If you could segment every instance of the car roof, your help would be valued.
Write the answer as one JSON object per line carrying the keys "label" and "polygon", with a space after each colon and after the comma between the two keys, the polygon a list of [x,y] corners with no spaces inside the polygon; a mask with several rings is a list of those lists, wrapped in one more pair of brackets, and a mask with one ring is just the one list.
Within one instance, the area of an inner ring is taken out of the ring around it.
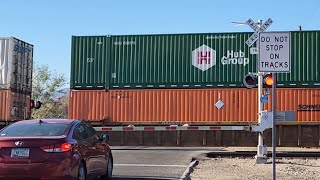
{"label": "car roof", "polygon": [[22,120],[15,123],[13,124],[33,124],[42,122],[47,123],[52,123],[67,124],[72,124],[72,123],[80,120],[63,119],[35,119],[31,120]]}

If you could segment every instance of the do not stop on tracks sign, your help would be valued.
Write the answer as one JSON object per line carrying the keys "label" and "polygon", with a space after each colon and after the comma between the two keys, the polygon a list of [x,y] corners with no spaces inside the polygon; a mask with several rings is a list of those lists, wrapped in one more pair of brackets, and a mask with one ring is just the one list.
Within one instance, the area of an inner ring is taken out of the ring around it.
{"label": "do not stop on tracks sign", "polygon": [[261,32],[259,35],[259,71],[262,72],[290,72],[291,68],[290,44],[290,32]]}

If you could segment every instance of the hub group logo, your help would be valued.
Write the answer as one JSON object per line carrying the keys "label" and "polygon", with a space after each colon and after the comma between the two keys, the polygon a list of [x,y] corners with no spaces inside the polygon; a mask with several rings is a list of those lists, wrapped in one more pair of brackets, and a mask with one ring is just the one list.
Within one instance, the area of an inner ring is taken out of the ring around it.
{"label": "hub group logo", "polygon": [[216,65],[216,51],[208,46],[204,45],[201,46],[192,51],[192,65],[199,69],[203,71],[205,71],[212,67]]}
{"label": "hub group logo", "polygon": [[[201,46],[197,48],[192,51],[192,65],[199,69],[203,71],[205,71],[212,67],[216,65],[216,58],[217,60],[216,50],[204,44],[204,45]],[[221,58],[219,58],[221,64],[224,65],[231,66],[235,65],[237,66],[242,65],[240,66],[245,66],[249,64],[249,58],[248,58],[243,50],[236,51],[232,50],[226,50]]]}

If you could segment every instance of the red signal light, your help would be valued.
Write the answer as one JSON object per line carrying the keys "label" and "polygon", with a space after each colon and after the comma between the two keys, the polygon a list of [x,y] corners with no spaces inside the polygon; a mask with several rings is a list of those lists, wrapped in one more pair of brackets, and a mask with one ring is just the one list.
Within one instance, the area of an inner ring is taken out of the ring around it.
{"label": "red signal light", "polygon": [[34,101],[35,100],[30,100],[30,108],[34,108],[34,103],[35,105]]}
{"label": "red signal light", "polygon": [[273,85],[273,81],[272,77],[267,77],[265,80],[266,85],[270,85],[269,86]]}
{"label": "red signal light", "polygon": [[271,88],[274,82],[272,75],[273,74],[268,74],[264,76],[263,81],[263,87],[267,88]]}
{"label": "red signal light", "polygon": [[32,108],[39,109],[41,107],[42,103],[39,101],[30,100],[30,109],[34,109]]}

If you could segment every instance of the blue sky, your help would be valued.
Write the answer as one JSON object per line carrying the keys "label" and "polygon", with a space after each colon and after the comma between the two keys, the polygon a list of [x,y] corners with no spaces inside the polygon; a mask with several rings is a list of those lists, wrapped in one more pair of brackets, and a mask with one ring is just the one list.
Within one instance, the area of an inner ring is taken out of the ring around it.
{"label": "blue sky", "polygon": [[224,32],[251,32],[252,30],[247,26],[235,26],[232,21],[244,22],[249,18],[256,20],[265,20],[271,17],[274,22],[268,30],[271,31],[284,31],[297,30],[300,24],[303,30],[320,30],[320,0],[268,0],[264,1],[256,0],[237,0],[231,1],[225,0],[221,1],[207,0],[118,0],[111,1],[105,0],[1,0],[0,7],[1,26],[0,27],[0,37],[5,37],[12,36],[21,39],[34,45],[34,62],[38,64],[44,64],[48,65],[52,71],[64,74],[69,80],[70,72],[71,46],[71,35],[106,35],[131,34],[187,33]]}

